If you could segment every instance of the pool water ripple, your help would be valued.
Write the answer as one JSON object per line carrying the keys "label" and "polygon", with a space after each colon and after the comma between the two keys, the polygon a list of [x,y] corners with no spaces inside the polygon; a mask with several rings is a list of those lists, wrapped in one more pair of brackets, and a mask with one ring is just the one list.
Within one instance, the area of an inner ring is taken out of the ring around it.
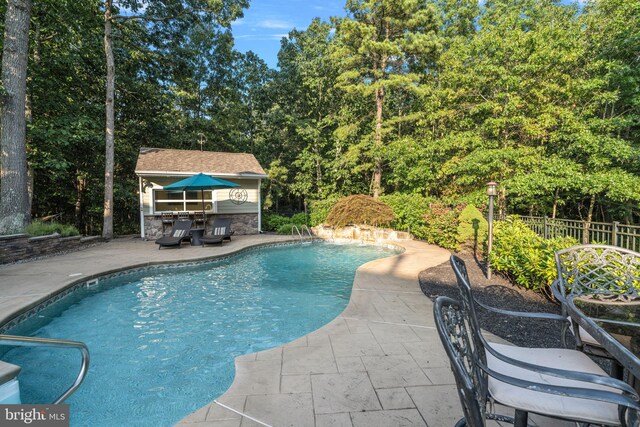
{"label": "pool water ripple", "polygon": [[[335,318],[347,306],[356,268],[367,261],[395,254],[391,250],[379,247],[322,244],[284,246],[246,253],[224,261],[172,270],[145,271],[102,281],[98,287],[74,292],[14,329],[9,333],[84,341],[90,349],[91,365],[85,382],[67,402],[71,405],[71,425],[76,426],[169,426],[221,395],[233,382],[235,357],[271,348],[293,340],[317,329]],[[58,349],[33,349],[15,348],[2,358],[23,367],[20,379],[23,403],[49,403],[71,383],[79,365],[79,354]]]}

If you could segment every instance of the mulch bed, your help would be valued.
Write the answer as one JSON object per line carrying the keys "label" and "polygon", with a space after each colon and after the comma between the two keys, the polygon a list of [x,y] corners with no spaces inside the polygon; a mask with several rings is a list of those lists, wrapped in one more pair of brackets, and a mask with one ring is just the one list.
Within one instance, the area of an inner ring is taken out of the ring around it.
{"label": "mulch bed", "polygon": [[[474,294],[477,299],[487,305],[508,310],[517,311],[560,313],[560,306],[556,303],[550,301],[541,294],[513,285],[505,278],[494,272],[492,279],[487,281],[485,274],[484,262],[475,258],[472,254],[462,253],[457,255],[465,261]],[[483,329],[490,332],[519,346],[534,347],[562,347],[560,336],[561,323],[554,321],[533,319],[502,315],[488,311],[476,306],[480,324]],[[420,287],[427,297],[434,299],[438,296],[445,295],[455,299],[459,298],[455,276],[448,261],[435,267],[422,271],[419,276]],[[574,343],[568,343],[570,348]]]}

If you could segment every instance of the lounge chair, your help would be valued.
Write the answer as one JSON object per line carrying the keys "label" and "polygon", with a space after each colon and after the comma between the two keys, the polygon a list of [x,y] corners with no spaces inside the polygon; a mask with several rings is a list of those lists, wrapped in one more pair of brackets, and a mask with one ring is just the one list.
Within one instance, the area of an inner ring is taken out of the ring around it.
{"label": "lounge chair", "polygon": [[179,220],[175,222],[170,235],[162,237],[156,240],[155,243],[159,245],[159,249],[163,247],[167,247],[174,246],[180,247],[182,241],[190,238],[190,232],[192,221],[188,220]]}
{"label": "lounge chair", "polygon": [[214,219],[212,227],[212,233],[204,236],[199,240],[204,244],[209,244],[222,243],[224,239],[228,238],[230,240],[231,233],[230,227],[231,219],[227,218],[222,219]]}

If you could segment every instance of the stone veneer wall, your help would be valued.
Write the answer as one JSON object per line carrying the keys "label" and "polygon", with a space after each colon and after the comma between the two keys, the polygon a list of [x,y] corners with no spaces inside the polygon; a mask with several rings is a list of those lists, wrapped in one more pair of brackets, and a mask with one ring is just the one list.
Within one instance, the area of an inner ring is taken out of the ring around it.
{"label": "stone veneer wall", "polygon": [[[231,228],[234,232],[235,235],[243,235],[258,234],[258,214],[217,214],[219,215],[208,216],[206,228],[207,233],[211,232],[212,225],[215,217],[222,218],[231,218]],[[160,216],[145,216],[145,238],[155,240],[163,235],[163,229]],[[165,233],[169,234],[171,227],[165,227]]]}
{"label": "stone veneer wall", "polygon": [[312,228],[313,234],[324,239],[344,239],[371,242],[378,242],[386,240],[412,240],[413,236],[409,233],[395,230],[364,226],[350,226],[339,228],[335,228],[321,225]]}
{"label": "stone veneer wall", "polygon": [[79,250],[94,245],[103,241],[102,237],[97,236],[89,237],[76,236],[62,237],[56,233],[54,234],[45,236],[31,237],[26,234],[20,234],[0,236],[0,264],[5,264],[24,260],[37,257],[52,255]]}

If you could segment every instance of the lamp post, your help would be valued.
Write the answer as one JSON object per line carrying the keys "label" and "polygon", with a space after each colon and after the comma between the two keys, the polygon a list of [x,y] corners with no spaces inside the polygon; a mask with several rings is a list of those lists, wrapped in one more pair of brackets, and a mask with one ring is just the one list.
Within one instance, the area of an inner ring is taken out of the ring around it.
{"label": "lamp post", "polygon": [[488,233],[487,256],[487,279],[491,279],[492,272],[490,262],[490,255],[492,250],[493,230],[493,218],[494,198],[497,194],[497,183],[492,181],[487,184],[487,195],[489,199],[488,212]]}

